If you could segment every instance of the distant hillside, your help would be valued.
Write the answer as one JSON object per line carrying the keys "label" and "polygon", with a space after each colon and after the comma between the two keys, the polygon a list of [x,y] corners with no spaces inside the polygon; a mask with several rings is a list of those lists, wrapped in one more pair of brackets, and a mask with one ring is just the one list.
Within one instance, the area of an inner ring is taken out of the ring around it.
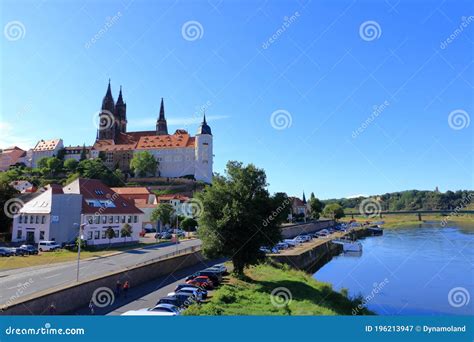
{"label": "distant hillside", "polygon": [[358,211],[359,206],[362,201],[367,198],[373,199],[379,202],[382,211],[424,210],[451,210],[458,207],[464,209],[474,209],[474,191],[468,190],[448,191],[444,193],[433,191],[429,191],[407,190],[409,191],[396,192],[367,197],[332,199],[321,201],[324,203],[337,202],[347,211]]}

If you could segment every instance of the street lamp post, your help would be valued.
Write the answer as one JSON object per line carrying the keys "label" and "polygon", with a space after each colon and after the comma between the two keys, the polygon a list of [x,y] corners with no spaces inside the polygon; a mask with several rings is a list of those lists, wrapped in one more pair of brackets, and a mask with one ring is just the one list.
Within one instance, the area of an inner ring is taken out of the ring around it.
{"label": "street lamp post", "polygon": [[[79,226],[78,241],[78,249],[77,264],[77,268],[76,281],[79,282],[80,261],[80,256],[82,240],[82,235],[84,226],[86,226],[86,224],[82,224]],[[79,224],[74,224],[77,225]]]}

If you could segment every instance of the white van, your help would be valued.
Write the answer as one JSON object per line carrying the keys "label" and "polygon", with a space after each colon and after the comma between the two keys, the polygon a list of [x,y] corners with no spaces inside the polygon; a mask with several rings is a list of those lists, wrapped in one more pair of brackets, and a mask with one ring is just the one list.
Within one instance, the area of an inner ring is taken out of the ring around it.
{"label": "white van", "polygon": [[43,251],[53,251],[61,248],[60,244],[59,246],[55,241],[39,241],[38,246],[38,250],[42,252]]}

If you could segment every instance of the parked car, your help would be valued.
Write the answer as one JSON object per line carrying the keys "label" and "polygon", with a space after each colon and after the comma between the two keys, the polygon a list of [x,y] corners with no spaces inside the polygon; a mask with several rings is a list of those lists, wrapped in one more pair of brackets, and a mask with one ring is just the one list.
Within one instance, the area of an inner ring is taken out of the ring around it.
{"label": "parked car", "polygon": [[26,244],[20,246],[20,248],[24,250],[27,254],[32,255],[36,255],[38,254],[38,250],[35,246],[31,245],[24,245]]}
{"label": "parked car", "polygon": [[193,288],[197,290],[201,295],[202,299],[206,299],[208,295],[208,291],[199,286],[184,283],[182,284],[178,284],[175,289],[175,293],[179,292],[181,289],[186,288]]}
{"label": "parked car", "polygon": [[209,269],[211,268],[208,268],[198,272],[198,275],[201,276],[207,276],[216,286],[220,284],[222,282],[223,276],[222,278],[222,274],[220,271]]}
{"label": "parked car", "polygon": [[27,255],[27,252],[24,250],[18,247],[10,247],[9,249],[12,251],[13,255],[18,256],[22,256]]}
{"label": "parked car", "polygon": [[60,244],[59,246],[55,241],[39,241],[38,246],[38,250],[41,251],[53,251],[57,250],[61,248]]}
{"label": "parked car", "polygon": [[172,238],[172,234],[168,232],[163,232],[160,234],[160,238],[163,239],[170,239]]}
{"label": "parked car", "polygon": [[188,286],[190,287],[185,287],[181,288],[178,292],[171,292],[166,296],[173,296],[177,294],[178,293],[192,294],[194,298],[198,301],[201,301],[203,298],[202,292],[194,286]]}
{"label": "parked car", "polygon": [[160,304],[152,308],[141,309],[139,310],[134,310],[128,311],[122,314],[122,316],[146,316],[150,315],[155,316],[175,316],[180,314],[180,310],[176,306],[168,304]]}
{"label": "parked car", "polygon": [[206,289],[212,289],[214,288],[214,284],[210,278],[206,276],[199,276],[195,278],[187,281],[185,282],[188,284],[194,285],[202,287]]}
{"label": "parked car", "polygon": [[14,251],[13,253],[9,248],[4,247],[0,247],[0,256],[3,257],[9,257],[14,255]]}
{"label": "parked car", "polygon": [[221,264],[217,264],[217,265],[212,266],[206,269],[207,270],[208,270],[219,273],[219,274],[223,275],[228,273],[227,271],[227,267],[225,265]]}
{"label": "parked car", "polygon": [[174,296],[168,296],[160,299],[157,304],[171,304],[181,308],[187,307],[196,301],[194,299],[192,294],[190,293],[181,293],[177,292]]}
{"label": "parked car", "polygon": [[164,304],[169,304],[178,307],[180,307],[185,303],[183,302],[175,296],[168,296],[161,298],[157,303],[157,305]]}
{"label": "parked car", "polygon": [[289,244],[282,242],[278,242],[280,243],[277,243],[275,247],[279,250],[288,249],[290,247]]}

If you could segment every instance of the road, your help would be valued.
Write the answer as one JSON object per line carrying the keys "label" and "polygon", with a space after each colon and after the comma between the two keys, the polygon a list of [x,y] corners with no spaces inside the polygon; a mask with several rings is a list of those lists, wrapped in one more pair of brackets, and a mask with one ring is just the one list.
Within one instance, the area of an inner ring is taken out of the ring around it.
{"label": "road", "polygon": [[[28,295],[51,288],[76,282],[76,262],[61,263],[2,271],[0,271],[0,307],[10,304],[12,300],[17,300],[22,297]],[[84,280],[116,271],[142,263],[176,251],[201,245],[201,241],[196,239],[179,242],[181,243],[177,246],[175,244],[163,246],[158,245],[125,251],[117,255],[100,257],[92,260],[81,260],[80,265],[80,280]]]}
{"label": "road", "polygon": [[[200,263],[184,269],[176,271],[171,274],[159,277],[153,280],[137,286],[133,286],[133,281],[126,299],[122,294],[119,298],[115,297],[112,304],[103,308],[95,308],[95,315],[120,315],[126,311],[147,308],[155,306],[159,299],[174,291],[176,285],[184,283],[186,277],[198,271],[216,264],[226,261],[226,259],[221,259],[217,260],[205,260]],[[78,315],[90,315],[90,310],[88,306],[71,313]]]}

